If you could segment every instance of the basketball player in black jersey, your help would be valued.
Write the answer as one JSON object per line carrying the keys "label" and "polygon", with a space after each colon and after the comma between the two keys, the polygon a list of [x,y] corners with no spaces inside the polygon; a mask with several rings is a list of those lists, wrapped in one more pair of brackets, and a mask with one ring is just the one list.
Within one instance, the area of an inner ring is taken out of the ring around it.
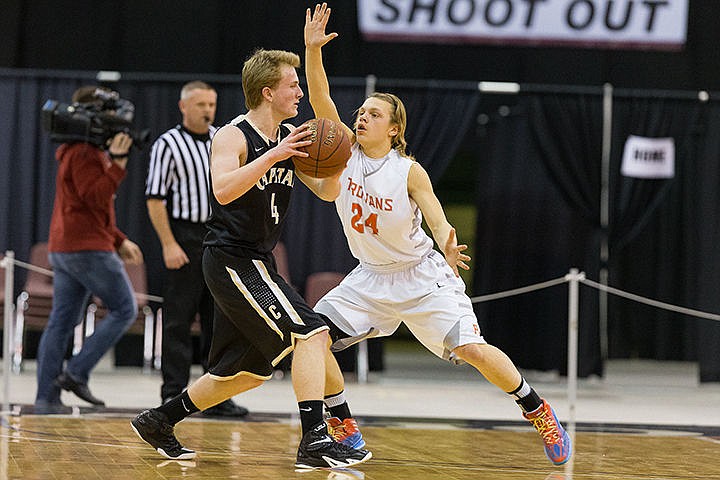
{"label": "basketball player in black jersey", "polygon": [[209,231],[204,244],[203,273],[217,305],[208,371],[181,394],[159,407],[142,412],[130,423],[137,434],[165,457],[178,460],[195,458],[195,452],[182,446],[174,435],[174,425],[192,413],[206,409],[270,379],[275,366],[292,351],[292,380],[300,414],[303,436],[298,449],[296,468],[345,467],[366,461],[372,453],[338,443],[328,433],[323,417],[326,354],[329,341],[328,327],[321,316],[308,307],[300,295],[277,273],[272,251],[280,236],[296,176],[323,200],[332,201],[339,195],[339,176],[318,180],[294,171],[291,156],[308,156],[297,149],[312,143],[304,139],[310,131],[280,122],[297,116],[299,100],[303,97],[296,71],[300,64],[299,56],[291,52],[258,50],[243,64],[242,81],[248,112],[217,131],[212,141],[210,166],[212,215],[207,224]]}

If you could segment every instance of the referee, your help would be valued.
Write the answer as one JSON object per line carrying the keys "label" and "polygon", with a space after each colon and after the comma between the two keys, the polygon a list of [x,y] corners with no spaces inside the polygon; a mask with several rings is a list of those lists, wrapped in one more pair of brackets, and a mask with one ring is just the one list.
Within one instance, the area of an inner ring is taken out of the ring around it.
{"label": "referee", "polygon": [[[163,381],[160,398],[164,402],[180,394],[188,386],[193,356],[191,325],[199,313],[201,327],[200,348],[203,368],[206,372],[213,322],[213,300],[204,280],[201,261],[203,240],[206,232],[205,224],[211,211],[208,199],[209,189],[209,151],[217,100],[217,94],[214,88],[203,81],[191,81],[181,88],[179,107],[182,114],[182,123],[163,133],[152,146],[145,193],[149,217],[161,243],[166,274],[164,289],[161,366]],[[249,412],[229,399],[203,412],[207,416],[244,416]]]}

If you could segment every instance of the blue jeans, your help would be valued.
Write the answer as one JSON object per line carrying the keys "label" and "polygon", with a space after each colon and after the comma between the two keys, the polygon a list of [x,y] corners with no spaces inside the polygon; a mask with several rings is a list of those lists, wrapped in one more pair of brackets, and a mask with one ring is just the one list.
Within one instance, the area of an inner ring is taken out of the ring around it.
{"label": "blue jeans", "polygon": [[95,251],[83,251],[70,253],[49,253],[49,259],[54,271],[53,286],[53,304],[48,323],[41,337],[38,349],[37,364],[37,379],[38,385],[35,403],[39,405],[60,403],[60,388],[54,385],[54,381],[63,371],[64,359],[76,325],[82,321],[91,293],[100,298],[108,311],[108,315],[98,323],[93,334],[85,339],[81,350],[68,361],[65,371],[80,382],[87,383],[91,371],[107,351],[115,345],[136,318],[137,306],[130,281],[121,259],[115,252]]}

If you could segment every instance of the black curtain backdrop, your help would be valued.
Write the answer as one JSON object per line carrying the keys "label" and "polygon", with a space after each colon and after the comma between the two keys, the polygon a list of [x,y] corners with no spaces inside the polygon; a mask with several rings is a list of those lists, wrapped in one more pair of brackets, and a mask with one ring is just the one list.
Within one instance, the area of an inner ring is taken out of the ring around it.
{"label": "black curtain backdrop", "polygon": [[[720,134],[720,108],[715,104],[704,106],[705,120],[702,141],[698,150],[699,158],[693,165],[690,182],[693,190],[698,189],[688,207],[692,211],[696,226],[689,231],[696,249],[689,250],[690,256],[689,264],[697,284],[693,297],[698,308],[705,311],[720,312],[720,296],[717,289],[720,284],[720,263],[718,248],[720,237],[720,217],[717,213],[717,208],[720,203]],[[720,324],[713,320],[696,320],[698,341],[697,348],[701,382],[720,382],[720,356],[718,352],[720,344]]]}
{"label": "black curtain backdrop", "polygon": [[[475,274],[475,294],[483,294],[556,278],[573,266],[582,269],[590,279],[598,280],[600,242],[603,235],[609,236],[609,285],[661,301],[715,313],[720,312],[720,299],[717,294],[720,231],[717,216],[720,147],[717,138],[719,105],[691,99],[634,92],[619,92],[613,100],[613,121],[610,166],[610,225],[606,233],[599,222],[602,121],[602,96],[598,94],[524,93],[492,116],[479,141],[486,154],[479,172],[477,202],[478,207],[477,260]],[[720,324],[651,307],[610,295],[608,321],[610,358],[645,358],[700,361],[700,381],[719,381],[720,359],[717,354]],[[567,286],[478,305],[490,341],[504,348],[521,367],[565,371],[567,327]],[[676,177],[669,180],[642,180],[623,177],[619,173],[625,140],[629,134],[653,137],[674,137],[676,146]],[[597,291],[581,287],[579,376],[602,372],[598,340]]]}
{"label": "black curtain backdrop", "polygon": [[[478,208],[474,281],[474,294],[479,295],[502,291],[562,277],[573,267],[581,269],[591,278],[597,278],[600,234],[582,210],[583,197],[586,210],[590,210],[592,193],[575,184],[592,176],[583,165],[591,149],[585,141],[595,135],[582,137],[579,132],[586,131],[588,122],[600,122],[592,115],[596,108],[576,109],[558,124],[549,112],[541,125],[533,124],[538,115],[535,97],[523,95],[512,99],[517,104],[500,107],[499,112],[490,114],[490,122],[481,130],[479,151],[484,153],[478,172],[476,203]],[[567,357],[567,285],[563,285],[475,305],[487,341],[503,349],[519,367],[536,370],[556,370],[566,375]],[[598,335],[597,295],[581,288],[579,354],[578,375],[602,374]],[[536,135],[552,135],[547,141],[552,143],[557,135],[564,145],[543,145],[536,141]],[[546,158],[559,162],[568,161],[568,166],[547,164]],[[559,175],[565,179],[564,184],[552,176]],[[591,158],[586,161],[591,165],[600,162]],[[595,182],[586,181],[589,190]],[[591,98],[581,100],[591,105]]]}
{"label": "black curtain backdrop", "polygon": [[[607,233],[611,241],[610,285],[652,298],[710,312],[719,312],[720,221],[716,213],[720,198],[720,104],[631,93],[614,98],[611,174],[611,226],[605,233],[598,224],[600,147],[602,116],[601,95],[525,93],[507,100],[508,106],[491,112],[476,139],[478,224],[476,242],[474,294],[485,294],[564,276],[572,266],[582,269],[590,279],[598,279],[600,239]],[[78,86],[95,82],[96,72],[62,71],[0,70],[0,188],[0,251],[14,250],[18,259],[27,261],[32,243],[46,240],[54,195],[55,146],[40,126],[40,108],[48,98],[67,101]],[[672,313],[610,296],[610,356],[700,361],[702,381],[720,381],[720,324]],[[437,182],[481,111],[498,104],[469,84],[434,82],[418,83],[378,79],[377,90],[400,94],[408,108],[410,149]],[[566,372],[567,286],[561,286],[476,306],[487,340],[503,348],[520,367]],[[348,271],[354,266],[333,205],[321,201],[301,189],[297,193],[284,238],[288,246],[292,279],[301,292],[307,275],[321,270]],[[136,128],[150,130],[153,139],[180,120],[176,102],[182,83],[201,78],[217,87],[219,102],[216,124],[221,125],[245,110],[238,75],[126,74],[113,88],[136,104]],[[161,249],[147,217],[143,193],[149,150],[133,150],[126,179],[117,195],[118,225],[143,248],[148,268],[149,294],[161,293]],[[618,175],[622,146],[627,135],[674,136],[677,148],[676,178],[668,181],[630,180]],[[598,337],[597,290],[581,287],[579,375],[602,374]],[[332,92],[344,120],[350,122],[365,96],[365,78],[332,78]],[[306,101],[295,124],[313,117]],[[17,269],[16,292],[24,282],[25,270]]]}
{"label": "black curtain backdrop", "polygon": [[[645,220],[646,224],[637,235],[620,244],[620,250],[611,254],[610,282],[623,289],[670,303],[715,313],[720,312],[720,296],[717,291],[720,275],[717,268],[720,263],[720,226],[717,213],[720,182],[720,143],[718,139],[720,107],[717,103],[702,103],[697,100],[622,98],[615,102],[618,121],[614,126],[613,145],[620,147],[626,134],[646,134],[659,137],[673,136],[676,146],[676,177],[668,181],[654,211]],[[622,358],[632,357],[700,361],[700,381],[720,381],[720,324],[611,297],[609,322],[611,355]],[[620,160],[616,151],[612,172],[617,172]]]}
{"label": "black curtain backdrop", "polygon": [[[701,157],[706,127],[706,106],[695,100],[621,97],[614,100],[611,170],[612,213],[610,235],[610,256],[609,283],[622,289],[677,305],[698,306],[697,287],[705,279],[698,278],[696,266],[690,257],[698,239],[692,240],[699,221],[694,208],[690,208],[697,193],[693,191],[698,169],[712,162],[703,162]],[[609,356],[623,358],[635,357],[674,360],[696,360],[696,320],[664,310],[659,310],[612,296],[608,305]],[[624,143],[628,135],[651,137],[672,137],[675,143],[676,157],[676,174],[674,178],[652,180],[623,177],[620,173]]]}

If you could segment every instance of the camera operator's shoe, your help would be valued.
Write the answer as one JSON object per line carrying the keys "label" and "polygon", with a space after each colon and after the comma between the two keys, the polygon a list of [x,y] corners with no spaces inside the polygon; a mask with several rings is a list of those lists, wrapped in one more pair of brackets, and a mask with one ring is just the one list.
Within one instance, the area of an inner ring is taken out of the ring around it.
{"label": "camera operator's shoe", "polygon": [[173,460],[189,460],[195,458],[196,452],[182,446],[174,435],[174,426],[170,424],[168,418],[165,414],[154,409],[150,409],[142,412],[131,421],[131,425],[136,434],[143,440],[149,444],[159,452],[163,457]]}
{"label": "camera operator's shoe", "polygon": [[341,421],[338,417],[331,417],[326,419],[326,422],[328,426],[328,433],[337,441],[352,448],[359,449],[363,448],[366,444],[363,438],[356,421],[354,418],[347,418]]}
{"label": "camera operator's shoe", "polygon": [[66,414],[71,414],[73,410],[72,407],[64,405],[62,402],[50,402],[40,401],[35,403],[32,409],[32,413],[38,415]]}
{"label": "camera operator's shoe", "polygon": [[297,459],[295,466],[299,468],[340,468],[352,466],[366,461],[372,457],[371,451],[354,449],[336,441],[328,434],[327,424],[323,421],[305,434],[302,439],[298,448]]}
{"label": "camera operator's shoe", "polygon": [[83,400],[94,405],[103,407],[106,405],[104,401],[96,397],[91,393],[87,384],[80,381],[67,372],[64,372],[55,379],[55,385],[67,391],[70,391]]}
{"label": "camera operator's shoe", "polygon": [[554,411],[543,398],[542,405],[532,412],[523,413],[524,417],[531,422],[540,435],[543,441],[546,455],[551,462],[556,465],[562,465],[568,461],[572,452],[572,447],[570,437],[564,429],[557,418]]}

